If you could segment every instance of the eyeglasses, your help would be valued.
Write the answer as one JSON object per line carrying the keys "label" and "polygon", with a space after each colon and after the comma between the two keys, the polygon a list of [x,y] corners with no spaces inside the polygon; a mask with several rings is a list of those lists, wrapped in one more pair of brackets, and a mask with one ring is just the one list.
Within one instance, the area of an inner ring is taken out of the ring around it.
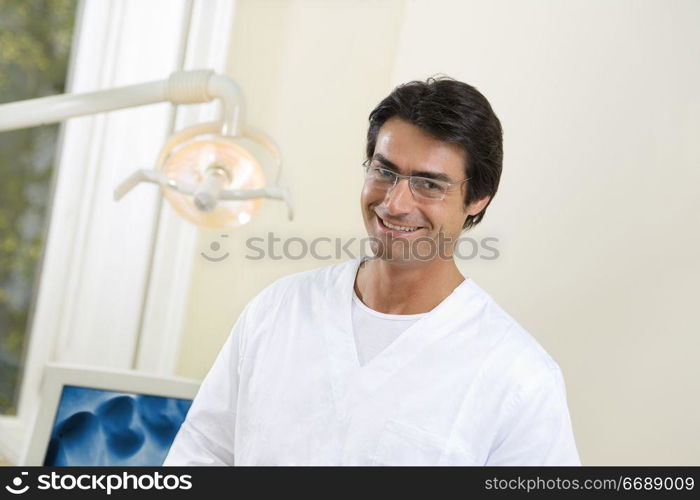
{"label": "eyeglasses", "polygon": [[388,191],[397,184],[399,179],[407,179],[412,193],[416,199],[443,200],[452,187],[460,185],[471,178],[466,178],[460,181],[455,182],[451,182],[418,176],[404,175],[385,168],[371,165],[369,161],[365,161],[362,165],[366,172],[365,180],[374,187]]}

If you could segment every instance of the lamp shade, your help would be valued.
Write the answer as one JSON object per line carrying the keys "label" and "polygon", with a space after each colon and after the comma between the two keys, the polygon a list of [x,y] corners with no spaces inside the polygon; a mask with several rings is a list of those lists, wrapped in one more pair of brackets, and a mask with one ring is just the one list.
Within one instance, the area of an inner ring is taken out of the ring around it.
{"label": "lamp shade", "polygon": [[[261,163],[250,151],[239,144],[234,138],[213,134],[200,136],[173,147],[160,167],[169,178],[191,185],[200,185],[211,180],[213,169],[217,171],[217,189],[251,189],[262,188],[266,182]],[[223,230],[229,230],[249,222],[260,206],[261,199],[235,200],[219,200],[211,210],[204,211],[196,206],[193,196],[175,190],[163,189],[164,196],[181,216],[196,225]]]}

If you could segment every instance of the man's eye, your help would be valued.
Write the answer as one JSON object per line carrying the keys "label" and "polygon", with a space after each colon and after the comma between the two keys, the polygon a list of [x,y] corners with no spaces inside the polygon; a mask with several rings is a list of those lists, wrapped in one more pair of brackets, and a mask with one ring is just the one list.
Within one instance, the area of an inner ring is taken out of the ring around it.
{"label": "man's eye", "polygon": [[379,177],[385,179],[392,179],[396,176],[395,175],[394,173],[388,170],[384,169],[377,169]]}
{"label": "man's eye", "polygon": [[442,189],[439,184],[428,179],[419,178],[414,180],[416,188],[422,189],[430,191],[439,191]]}

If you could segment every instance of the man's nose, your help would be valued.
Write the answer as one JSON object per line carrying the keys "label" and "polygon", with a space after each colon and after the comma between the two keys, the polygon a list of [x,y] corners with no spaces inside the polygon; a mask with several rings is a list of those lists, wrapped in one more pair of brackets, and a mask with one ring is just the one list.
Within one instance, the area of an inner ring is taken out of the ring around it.
{"label": "man's nose", "polygon": [[396,184],[388,190],[385,196],[384,205],[390,214],[396,215],[410,212],[414,203],[413,195],[410,188],[408,179],[398,179]]}

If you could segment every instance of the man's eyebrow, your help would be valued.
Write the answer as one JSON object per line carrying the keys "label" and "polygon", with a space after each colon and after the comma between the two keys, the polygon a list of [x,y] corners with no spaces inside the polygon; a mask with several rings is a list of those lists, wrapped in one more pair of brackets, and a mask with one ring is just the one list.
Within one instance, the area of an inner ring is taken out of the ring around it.
{"label": "man's eyebrow", "polygon": [[[446,182],[452,182],[450,178],[446,174],[427,171],[418,171],[413,173],[410,175],[423,177],[431,179],[438,180]],[[380,153],[374,154],[372,159],[382,164],[386,168],[395,172],[400,173],[400,170],[397,165],[389,160],[384,156]]]}

